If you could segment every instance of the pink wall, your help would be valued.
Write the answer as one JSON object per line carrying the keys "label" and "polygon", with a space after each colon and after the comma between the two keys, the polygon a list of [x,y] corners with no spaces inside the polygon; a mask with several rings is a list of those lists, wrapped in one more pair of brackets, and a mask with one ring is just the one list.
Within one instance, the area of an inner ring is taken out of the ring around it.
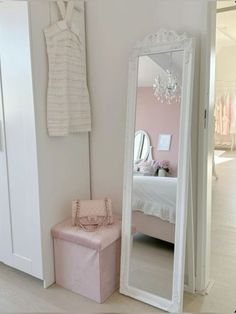
{"label": "pink wall", "polygon": [[[177,174],[178,154],[179,130],[180,109],[180,105],[175,103],[169,105],[159,103],[153,94],[153,89],[150,87],[140,87],[139,86],[137,96],[136,123],[136,130],[143,130],[147,132],[150,136],[151,144],[153,147],[153,158],[156,160],[169,160],[172,170],[171,175],[175,176]],[[159,134],[172,134],[172,139],[170,149],[170,151],[157,151],[157,147],[158,139]]]}

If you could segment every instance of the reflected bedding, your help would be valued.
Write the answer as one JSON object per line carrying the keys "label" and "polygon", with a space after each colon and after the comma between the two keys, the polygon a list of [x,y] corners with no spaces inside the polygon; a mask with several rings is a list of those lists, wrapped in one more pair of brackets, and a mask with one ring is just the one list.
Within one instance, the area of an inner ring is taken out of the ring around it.
{"label": "reflected bedding", "polygon": [[133,210],[139,210],[145,214],[155,216],[161,219],[169,222],[173,224],[175,223],[176,204],[177,182],[177,178],[165,177],[138,176],[134,176],[133,181],[132,206]]}

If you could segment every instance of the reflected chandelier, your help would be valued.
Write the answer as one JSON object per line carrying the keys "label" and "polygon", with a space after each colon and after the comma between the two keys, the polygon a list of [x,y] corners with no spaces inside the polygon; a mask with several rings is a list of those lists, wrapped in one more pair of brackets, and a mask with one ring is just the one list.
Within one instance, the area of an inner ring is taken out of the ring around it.
{"label": "reflected chandelier", "polygon": [[[164,77],[158,74],[155,80],[153,85],[154,95],[157,99],[159,101],[162,103],[166,103],[170,104],[174,102],[178,103],[180,101],[181,97],[181,88],[178,82],[177,76],[174,74],[172,70],[166,70],[166,74]],[[170,68],[172,68],[172,54],[171,57]]]}

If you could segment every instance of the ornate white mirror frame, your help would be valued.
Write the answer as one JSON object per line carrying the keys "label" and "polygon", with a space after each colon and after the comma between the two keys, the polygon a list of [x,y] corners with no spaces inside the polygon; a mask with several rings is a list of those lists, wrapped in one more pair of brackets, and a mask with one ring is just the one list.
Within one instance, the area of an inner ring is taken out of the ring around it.
{"label": "ornate white mirror frame", "polygon": [[[149,35],[136,45],[131,56],[129,64],[129,72],[127,114],[126,135],[125,161],[124,170],[123,201],[122,236],[122,246],[121,267],[120,290],[121,293],[169,312],[182,312],[184,282],[185,260],[186,234],[188,199],[188,191],[190,167],[190,144],[192,104],[192,98],[194,74],[195,40],[192,38],[188,38],[186,34],[179,35],[173,31],[161,30],[158,33]],[[183,51],[183,72],[180,120],[179,155],[178,160],[178,179],[177,192],[176,215],[175,237],[174,260],[172,299],[169,300],[159,296],[142,290],[129,285],[129,271],[131,248],[131,218],[132,210],[131,205],[133,177],[133,161],[135,126],[135,121],[137,88],[138,66],[139,56],[170,52]]]}

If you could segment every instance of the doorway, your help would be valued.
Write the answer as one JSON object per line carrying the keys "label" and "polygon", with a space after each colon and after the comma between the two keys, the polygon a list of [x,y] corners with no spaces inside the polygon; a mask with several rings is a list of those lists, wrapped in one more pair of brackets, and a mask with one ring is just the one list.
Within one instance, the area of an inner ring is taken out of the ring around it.
{"label": "doorway", "polygon": [[[205,109],[205,118],[207,115],[207,122],[204,135],[205,141],[204,165],[205,173],[205,184],[199,189],[199,193],[202,193],[204,201],[199,206],[199,211],[203,213],[203,216],[198,215],[198,265],[197,274],[198,290],[209,293],[209,297],[214,296],[215,304],[225,304],[225,310],[235,311],[236,271],[236,198],[235,194],[236,174],[236,128],[234,124],[236,125],[236,6],[235,1],[216,1],[217,6],[209,5],[208,10],[208,35],[209,55],[211,55],[211,60],[207,62],[209,67],[207,78],[209,78],[210,85],[208,97],[209,105]],[[210,285],[212,289],[209,289],[209,279],[212,280]],[[214,94],[214,100],[209,95]]]}
{"label": "doorway", "polygon": [[[216,40],[215,97],[214,122],[214,168],[212,188],[212,214],[211,243],[211,254],[210,273],[211,277],[215,282],[215,289],[221,289],[225,291],[235,291],[236,287],[236,196],[235,192],[236,178],[236,8],[235,1],[217,1],[216,26]],[[235,307],[235,297],[234,300],[229,299],[227,303]]]}

